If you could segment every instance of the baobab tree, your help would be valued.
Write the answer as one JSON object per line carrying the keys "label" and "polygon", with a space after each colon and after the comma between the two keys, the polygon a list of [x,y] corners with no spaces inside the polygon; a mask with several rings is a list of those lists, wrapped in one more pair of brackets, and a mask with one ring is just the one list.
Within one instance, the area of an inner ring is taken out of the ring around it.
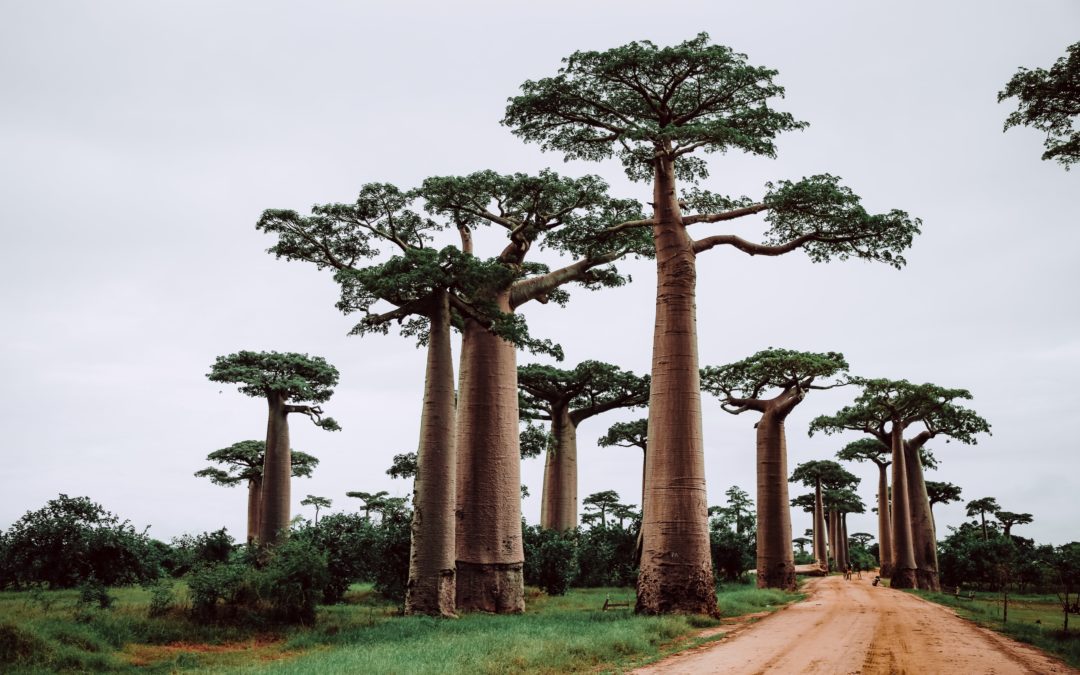
{"label": "baobab tree", "polygon": [[878,537],[879,545],[879,575],[888,578],[892,572],[892,535],[887,468],[891,463],[891,451],[888,445],[875,438],[863,438],[849,444],[836,453],[840,460],[861,462],[868,461],[878,467],[879,475],[877,494]]}
{"label": "baobab tree", "polygon": [[960,501],[961,497],[962,488],[954,484],[948,482],[932,481],[925,481],[932,521],[934,522],[936,532],[936,521],[933,514],[933,506],[936,504],[945,504]]}
{"label": "baobab tree", "polygon": [[521,419],[549,421],[551,425],[550,441],[547,446],[541,508],[541,528],[564,531],[577,527],[577,427],[585,420],[611,410],[640,407],[649,400],[649,379],[600,361],[584,361],[571,371],[537,364],[518,367],[519,404]]}
{"label": "baobab tree", "polygon": [[825,490],[823,494],[823,504],[828,514],[831,527],[833,546],[833,555],[839,569],[845,570],[850,562],[846,517],[850,513],[865,513],[865,505],[855,492],[852,485],[838,489]]}
{"label": "baobab tree", "polygon": [[[232,487],[246,482],[248,489],[247,512],[247,540],[250,545],[258,538],[258,527],[261,504],[262,480],[265,461],[265,441],[247,440],[210,453],[206,460],[224,465],[225,469],[214,467],[208,467],[194,473],[195,477],[207,477],[214,484],[228,487]],[[320,461],[313,456],[291,449],[290,456],[292,477],[309,477]]]}
{"label": "baobab tree", "polygon": [[[979,432],[989,433],[989,424],[972,411],[955,402],[972,398],[968,390],[943,388],[929,383],[917,385],[904,380],[859,379],[857,383],[863,390],[854,403],[829,416],[820,416],[811,422],[810,433],[822,431],[828,434],[851,430],[863,432],[889,445],[892,458],[892,569],[891,586],[898,588],[922,588],[935,591],[940,588],[937,569],[937,545],[923,473],[926,442],[939,435],[973,445]],[[904,439],[905,430],[916,423],[921,424],[924,429],[910,438]]]}
{"label": "baobab tree", "polygon": [[1014,126],[1027,126],[1045,133],[1043,160],[1056,160],[1068,170],[1071,164],[1080,162],[1080,127],[1075,123],[1080,116],[1080,41],[1067,47],[1067,56],[1060,57],[1048,70],[1041,68],[1029,69],[1021,67],[998,95],[999,103],[1016,96],[1019,108],[1007,117],[1004,127],[1005,131]]}
{"label": "baobab tree", "polygon": [[[630,179],[652,182],[652,219],[610,228],[613,235],[627,228],[651,228],[658,273],[650,407],[651,448],[646,459],[646,493],[643,509],[644,552],[638,580],[637,611],[644,613],[717,613],[709,549],[696,334],[696,259],[707,250],[727,246],[751,255],[779,255],[802,248],[814,262],[855,257],[903,266],[902,253],[919,229],[919,221],[898,210],[872,216],[860,204],[860,199],[831,174],[768,184],[761,200],[732,199],[694,188],[680,193],[679,181],[694,184],[707,176],[707,165],[697,154],[733,150],[773,157],[777,134],[806,127],[790,114],[771,108],[770,101],[783,95],[783,88],[773,81],[776,71],[748,64],[745,56],[711,43],[704,33],[682,44],[662,48],[644,40],[601,52],[576,52],[567,58],[556,76],[523,83],[521,95],[511,98],[503,121],[517,136],[572,159],[603,160],[618,155]],[[770,227],[761,244],[725,233],[691,239],[688,226],[739,219],[763,212]]]}
{"label": "baobab tree", "polygon": [[812,543],[812,540],[805,537],[797,537],[792,540],[792,543],[798,548],[798,552],[801,556],[805,554],[805,548],[806,544]]}
{"label": "baobab tree", "polygon": [[[857,484],[859,479],[832,460],[812,460],[796,466],[789,480],[814,489],[813,498],[813,531],[814,555],[817,562],[823,569],[828,570],[830,542],[836,538],[826,520],[823,491],[839,489]],[[793,500],[792,505],[807,507],[805,497]]]}
{"label": "baobab tree", "polygon": [[230,355],[217,357],[207,376],[211,381],[240,384],[239,392],[252,397],[264,398],[269,406],[259,524],[258,543],[263,546],[274,545],[288,528],[290,519],[290,481],[292,467],[288,414],[300,413],[310,418],[315,425],[331,432],[341,429],[332,417],[322,418],[321,404],[329,400],[338,381],[338,371],[321,357],[292,353],[241,351]]}
{"label": "baobab tree", "polygon": [[761,414],[756,424],[757,524],[756,551],[757,581],[758,587],[796,590],[794,558],[790,544],[792,534],[789,501],[785,420],[811,390],[832,388],[846,383],[841,375],[849,368],[842,354],[801,352],[783,349],[767,349],[741,361],[718,367],[704,367],[701,372],[701,388],[721,399],[721,407],[727,412],[737,415],[750,410]]}
{"label": "baobab tree", "polygon": [[588,511],[594,512],[594,515],[600,519],[602,527],[607,527],[607,514],[620,507],[618,492],[611,490],[607,490],[591,494],[583,500],[583,507]]}
{"label": "baobab tree", "polygon": [[301,501],[301,505],[308,506],[314,506],[315,512],[314,525],[318,527],[319,512],[321,508],[330,509],[333,501],[328,498],[308,494],[306,498]]}
{"label": "baobab tree", "polygon": [[362,491],[350,491],[345,493],[347,497],[360,499],[364,504],[364,519],[371,521],[371,511],[381,512],[385,505],[386,500],[389,496],[389,492],[385,491],[379,491],[374,493],[370,493]]}
{"label": "baobab tree", "polygon": [[981,522],[981,529],[984,542],[988,540],[988,533],[986,519],[986,514],[997,512],[1000,508],[994,497],[985,497],[969,501],[966,505],[966,516],[971,517],[978,516]]}
{"label": "baobab tree", "polygon": [[[599,439],[597,443],[602,447],[636,447],[642,451],[642,478],[641,503],[644,504],[645,484],[645,457],[648,447],[648,418],[643,418],[627,422],[618,422],[611,425],[606,434]],[[639,526],[635,549],[634,560],[639,566],[642,552],[642,546],[643,542],[641,529]]]}
{"label": "baobab tree", "polygon": [[995,518],[1002,524],[1004,537],[1010,537],[1011,529],[1014,525],[1030,524],[1033,520],[1032,514],[1028,513],[1017,513],[1000,510],[994,512]]}

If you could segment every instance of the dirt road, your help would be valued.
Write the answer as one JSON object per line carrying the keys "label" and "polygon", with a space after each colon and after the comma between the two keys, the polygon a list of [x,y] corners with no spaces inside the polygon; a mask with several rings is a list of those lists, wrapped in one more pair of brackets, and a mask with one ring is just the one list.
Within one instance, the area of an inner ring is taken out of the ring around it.
{"label": "dirt road", "polygon": [[809,580],[810,598],[776,613],[718,643],[680,654],[634,672],[667,675],[713,673],[738,674],[790,674],[817,673],[835,675],[912,674],[919,675],[972,673],[982,675],[1080,673],[1038,651],[957,617],[951,610],[900,591],[871,586],[872,575],[863,574],[864,579],[846,581],[837,576]]}

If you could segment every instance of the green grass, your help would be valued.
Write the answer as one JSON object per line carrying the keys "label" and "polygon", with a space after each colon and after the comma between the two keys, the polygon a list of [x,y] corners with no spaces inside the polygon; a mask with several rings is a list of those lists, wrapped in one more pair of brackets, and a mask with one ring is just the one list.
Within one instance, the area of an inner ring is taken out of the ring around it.
{"label": "green grass", "polygon": [[[717,620],[692,616],[641,617],[624,608],[601,612],[605,597],[634,603],[633,589],[573,589],[565,596],[551,598],[530,588],[524,616],[470,614],[454,620],[399,616],[396,607],[380,599],[366,586],[356,585],[347,596],[345,604],[320,608],[317,625],[272,631],[198,624],[188,619],[180,609],[158,618],[148,618],[150,592],[137,588],[110,590],[117,599],[112,610],[80,608],[76,591],[0,593],[0,673],[95,672],[179,672],[186,671],[302,673],[339,672],[392,673],[547,673],[620,669],[653,660],[701,641],[695,637],[701,628],[718,625]],[[734,584],[724,586],[718,597],[724,617],[771,611],[802,596]]]}
{"label": "green grass", "polygon": [[1080,668],[1080,617],[1070,617],[1069,633],[1065,634],[1062,629],[1063,615],[1057,597],[1052,595],[1009,594],[1008,621],[1003,623],[1003,604],[1001,593],[977,592],[975,600],[957,599],[953,595],[920,591],[910,591],[923,598],[956,609],[958,615],[1060,657],[1072,666]]}

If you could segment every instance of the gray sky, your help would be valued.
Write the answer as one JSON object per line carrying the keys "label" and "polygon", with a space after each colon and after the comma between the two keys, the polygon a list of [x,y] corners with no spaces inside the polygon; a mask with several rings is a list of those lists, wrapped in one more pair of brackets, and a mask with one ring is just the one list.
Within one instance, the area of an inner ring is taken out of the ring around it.
{"label": "gray sky", "polygon": [[[328,274],[266,255],[271,239],[253,229],[261,210],[352,200],[362,183],[379,181],[412,187],[427,176],[494,170],[601,174],[617,195],[649,201],[650,186],[626,182],[617,163],[569,163],[518,140],[497,122],[522,81],[554,74],[560,59],[578,49],[605,49],[641,38],[672,45],[701,31],[779,72],[788,97],[778,106],[811,123],[807,130],[782,136],[776,161],[733,154],[709,156],[712,191],[757,196],[765,181],[827,172],[841,176],[872,211],[903,208],[925,222],[902,271],[862,262],[811,264],[800,252],[769,260],[716,249],[699,258],[699,339],[702,365],[727,363],[769,346],[845,353],[854,373],[968,388],[994,432],[974,446],[931,443],[943,466],[927,478],[960,484],[965,500],[994,495],[1005,509],[1035,515],[1016,533],[1057,544],[1080,538],[1074,511],[1080,366],[1076,204],[1080,174],[1040,160],[1041,136],[1027,129],[1000,131],[1011,104],[996,104],[996,94],[1018,66],[1049,66],[1078,36],[1080,5],[1068,1],[1027,3],[703,2],[549,2],[400,3],[0,2],[0,317],[0,423],[5,439],[0,487],[0,528],[61,492],[89,496],[160,538],[224,527],[243,537],[246,493],[192,477],[210,451],[265,434],[265,404],[204,378],[215,356],[243,349],[307,352],[324,356],[343,373],[336,395],[325,407],[345,429],[332,435],[294,419],[293,445],[323,460],[313,478],[293,482],[294,514],[306,493],[331,497],[336,510],[358,508],[346,490],[409,492],[409,486],[384,475],[393,454],[416,448],[424,358],[411,342],[396,336],[345,337],[355,320],[335,311],[336,290]],[[527,307],[531,332],[562,343],[569,367],[590,357],[648,372],[653,318],[654,267],[647,261],[624,265],[635,283],[603,293],[576,292],[569,308]],[[732,485],[754,489],[754,434],[750,415],[731,417],[706,398],[704,427],[710,504]],[[640,492],[640,452],[593,447],[610,423],[640,415],[632,412],[590,419],[580,428],[580,495],[611,488],[632,502]],[[805,437],[808,421],[848,403],[854,393],[844,389],[813,394],[788,421],[790,464],[830,456],[852,437]],[[525,517],[538,520],[542,459],[524,462]],[[873,500],[876,468],[856,464],[864,500]],[[956,504],[935,509],[940,524],[959,524],[964,508]],[[873,515],[851,518],[848,531],[877,532]],[[494,255],[498,239],[480,237],[477,253]],[[761,222],[738,222],[739,233],[755,235]],[[796,533],[811,524],[798,512]]]}

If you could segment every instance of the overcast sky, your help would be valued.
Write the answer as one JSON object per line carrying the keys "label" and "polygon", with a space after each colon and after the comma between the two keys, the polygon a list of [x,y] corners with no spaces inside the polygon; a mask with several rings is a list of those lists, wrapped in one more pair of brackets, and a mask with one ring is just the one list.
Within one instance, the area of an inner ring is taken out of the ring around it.
{"label": "overcast sky", "polygon": [[[932,442],[942,467],[927,477],[962,485],[964,501],[993,495],[1006,510],[1031,512],[1035,521],[1015,532],[1055,545],[1080,538],[1075,510],[1080,364],[1079,173],[1041,160],[1041,135],[1028,129],[1001,130],[1011,106],[995,96],[1019,66],[1048,66],[1080,37],[1080,5],[1075,2],[759,2],[409,2],[0,2],[0,374],[0,426],[4,434],[0,528],[60,493],[89,496],[161,539],[223,527],[243,538],[246,493],[193,477],[210,451],[265,434],[265,404],[204,378],[215,356],[243,349],[305,352],[325,356],[343,374],[336,395],[324,407],[345,429],[333,435],[293,419],[293,446],[323,460],[313,477],[293,482],[294,514],[307,493],[333,498],[333,511],[358,509],[346,490],[410,492],[409,484],[384,475],[393,455],[416,448],[425,355],[401,336],[345,337],[355,320],[335,311],[336,289],[328,274],[265,254],[273,240],[253,228],[261,210],[350,200],[367,181],[412,187],[428,176],[493,170],[602,175],[616,195],[650,201],[650,186],[626,181],[617,162],[570,163],[517,140],[498,120],[522,81],[553,75],[564,55],[646,39],[668,46],[703,32],[779,73],[788,95],[778,105],[811,125],[780,138],[778,159],[711,154],[708,189],[734,195],[760,196],[764,181],[829,172],[841,176],[872,212],[901,208],[924,221],[903,271],[860,261],[811,264],[801,252],[765,260],[718,248],[699,257],[699,340],[702,365],[728,364],[769,346],[845,353],[855,374],[968,388],[994,431],[975,446]],[[641,373],[649,371],[655,285],[653,262],[621,265],[635,280],[625,288],[575,293],[569,308],[527,306],[531,333],[563,344],[567,366],[598,358]],[[719,504],[731,484],[754,490],[754,432],[750,415],[730,416],[706,398],[704,426],[710,504]],[[594,445],[611,423],[644,415],[633,410],[590,419],[579,429],[580,496],[612,488],[630,502],[640,494],[640,452]],[[814,392],[788,420],[789,465],[828,457],[856,436],[806,438],[808,421],[850,402],[853,390]],[[526,519],[538,521],[543,460],[523,463]],[[863,499],[872,503],[877,484],[874,466],[854,465]],[[939,525],[962,522],[963,506],[936,507]],[[873,514],[851,517],[849,531],[877,532]],[[477,253],[494,256],[499,239],[481,235]],[[762,222],[738,222],[739,234],[759,234]],[[798,512],[796,535],[811,523]]]}

